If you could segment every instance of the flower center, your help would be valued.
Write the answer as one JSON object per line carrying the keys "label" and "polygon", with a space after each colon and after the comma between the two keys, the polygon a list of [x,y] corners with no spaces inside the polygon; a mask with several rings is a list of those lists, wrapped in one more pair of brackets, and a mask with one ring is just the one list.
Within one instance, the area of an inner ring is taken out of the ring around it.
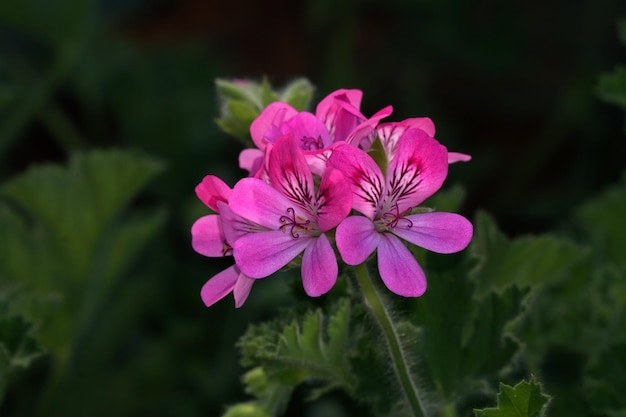
{"label": "flower center", "polygon": [[286,210],[287,214],[280,217],[279,220],[282,225],[280,228],[284,233],[288,228],[290,235],[294,238],[300,238],[300,231],[303,231],[307,233],[311,232],[314,228],[314,227],[310,220],[297,216],[294,209],[290,207]]}
{"label": "flower center", "polygon": [[305,136],[301,138],[302,145],[302,149],[307,150],[316,150],[324,148],[323,143],[321,136],[319,136],[316,138],[309,136]]}
{"label": "flower center", "polygon": [[396,203],[390,210],[386,212],[380,217],[374,221],[375,229],[378,232],[383,232],[396,227],[399,222],[403,221],[407,222],[407,227],[409,228],[413,226],[412,220],[404,217],[405,214],[411,212],[411,207],[404,213],[399,213],[398,205]]}

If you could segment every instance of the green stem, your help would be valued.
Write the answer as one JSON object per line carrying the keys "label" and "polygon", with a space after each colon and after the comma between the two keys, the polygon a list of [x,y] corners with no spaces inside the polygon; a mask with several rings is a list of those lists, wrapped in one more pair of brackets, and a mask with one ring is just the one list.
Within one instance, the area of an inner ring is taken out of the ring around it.
{"label": "green stem", "polygon": [[426,417],[427,413],[418,389],[409,370],[399,335],[390,316],[389,311],[381,295],[372,282],[365,263],[355,267],[357,279],[361,286],[366,305],[378,324],[386,341],[390,357],[392,361],[394,371],[404,395],[412,411],[413,416],[418,417]]}

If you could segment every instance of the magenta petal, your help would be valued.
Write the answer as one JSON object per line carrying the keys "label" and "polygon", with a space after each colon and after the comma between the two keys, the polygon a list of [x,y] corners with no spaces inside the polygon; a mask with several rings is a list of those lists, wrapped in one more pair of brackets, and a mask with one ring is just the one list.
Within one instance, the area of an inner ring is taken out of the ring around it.
{"label": "magenta petal", "polygon": [[336,256],[328,239],[323,233],[318,238],[314,239],[314,243],[310,244],[304,251],[301,270],[303,286],[306,294],[312,297],[316,297],[327,293],[334,285],[337,279],[338,273],[338,266]]}
{"label": "magenta petal", "polygon": [[199,218],[191,227],[192,242],[192,246],[195,251],[205,256],[212,257],[220,257],[225,256],[225,236],[222,230],[221,219],[220,215],[210,215]]}
{"label": "magenta petal", "polygon": [[376,128],[380,120],[390,115],[393,110],[392,106],[387,106],[379,111],[370,118],[361,123],[352,130],[346,139],[346,143],[359,147],[365,150],[369,150],[369,149],[376,138]]}
{"label": "magenta petal", "polygon": [[196,186],[195,191],[199,199],[214,211],[219,212],[217,205],[218,201],[228,202],[231,192],[230,187],[223,181],[217,177],[212,175],[204,177],[201,183]]}
{"label": "magenta petal", "polygon": [[443,145],[420,129],[412,129],[407,131],[400,137],[395,155],[388,168],[386,185],[387,193],[393,196],[398,205],[397,209],[401,213],[417,206],[437,191],[443,183],[448,173],[447,150]]}
{"label": "magenta petal", "polygon": [[317,214],[317,222],[321,231],[325,232],[337,226],[349,213],[353,204],[352,191],[343,174],[338,170],[329,167],[325,170],[320,183]]}
{"label": "magenta petal", "polygon": [[274,102],[269,104],[251,124],[250,129],[251,138],[257,147],[262,150],[266,147],[266,134],[272,127],[276,128],[281,126],[284,122],[298,113],[293,107],[286,103],[282,102]]}
{"label": "magenta petal", "polygon": [[254,233],[241,237],[235,242],[233,254],[237,265],[243,273],[252,278],[263,278],[270,275],[286,265],[304,250],[311,242],[311,238],[303,237],[295,238],[291,236],[289,232],[273,231]]}
{"label": "magenta petal", "polygon": [[385,232],[381,237],[378,247],[378,267],[381,278],[389,290],[398,295],[406,297],[420,297],[425,291],[427,286],[425,274],[411,253],[398,238]]}
{"label": "magenta petal", "polygon": [[406,216],[405,220],[401,220],[393,230],[393,233],[414,244],[434,252],[447,254],[457,252],[466,248],[472,238],[473,232],[473,225],[464,217],[455,213],[435,212],[430,213],[423,213]]}
{"label": "magenta petal", "polygon": [[205,283],[201,290],[201,297],[206,306],[209,307],[226,296],[228,294],[232,292],[240,275],[239,269],[234,265],[233,265],[213,277]]}
{"label": "magenta petal", "polygon": [[330,135],[325,125],[316,117],[312,114],[307,112],[301,112],[296,115],[281,125],[281,135],[293,134],[296,139],[297,146],[304,150],[315,150],[324,148],[331,144],[331,140]]}
{"label": "magenta petal", "polygon": [[239,167],[249,172],[249,176],[254,176],[261,168],[263,164],[264,157],[264,153],[260,150],[255,148],[248,148],[240,152],[239,157]]}
{"label": "magenta petal", "polygon": [[297,216],[305,216],[304,212],[297,207],[291,202],[281,193],[260,179],[254,178],[243,178],[235,186],[229,201],[229,206],[235,214],[244,218],[253,223],[275,230],[281,226],[280,219],[285,213],[288,207],[293,207]]}
{"label": "magenta petal", "polygon": [[323,120],[323,119],[335,104],[335,101],[339,96],[342,100],[359,110],[363,94],[361,90],[353,89],[340,89],[331,93],[319,102],[316,108],[316,116]]}
{"label": "magenta petal", "polygon": [[338,145],[327,162],[328,166],[342,171],[352,186],[353,198],[353,208],[370,218],[373,219],[379,210],[385,182],[381,171],[374,160],[365,152],[351,145]]}
{"label": "magenta petal", "polygon": [[280,137],[273,147],[269,159],[269,164],[268,168],[270,180],[273,187],[280,191],[284,195],[293,202],[303,207],[308,207],[314,201],[314,184],[311,170],[308,165],[302,152],[297,146],[293,135]]}
{"label": "magenta petal", "polygon": [[247,299],[251,290],[253,284],[255,280],[243,274],[240,274],[235,285],[233,289],[233,294],[235,301],[235,307],[240,308],[244,303]]}
{"label": "magenta petal", "polygon": [[336,244],[342,258],[348,265],[358,265],[364,262],[374,251],[378,245],[380,240],[380,234],[374,228],[372,221],[366,217],[362,216],[349,216],[339,224],[336,230]]}
{"label": "magenta petal", "polygon": [[449,152],[448,155],[448,164],[450,164],[458,162],[467,162],[471,160],[472,159],[471,155],[461,153],[453,152]]}

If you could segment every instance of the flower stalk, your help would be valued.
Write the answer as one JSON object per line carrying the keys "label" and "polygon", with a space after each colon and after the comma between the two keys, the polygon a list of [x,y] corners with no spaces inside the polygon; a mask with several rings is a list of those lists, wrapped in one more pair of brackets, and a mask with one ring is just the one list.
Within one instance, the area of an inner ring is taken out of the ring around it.
{"label": "flower stalk", "polygon": [[427,417],[423,399],[413,378],[410,371],[398,332],[391,318],[388,306],[386,306],[383,298],[373,283],[369,274],[366,263],[355,266],[356,276],[363,293],[365,304],[379,326],[385,339],[393,367],[394,372],[408,404],[414,417]]}

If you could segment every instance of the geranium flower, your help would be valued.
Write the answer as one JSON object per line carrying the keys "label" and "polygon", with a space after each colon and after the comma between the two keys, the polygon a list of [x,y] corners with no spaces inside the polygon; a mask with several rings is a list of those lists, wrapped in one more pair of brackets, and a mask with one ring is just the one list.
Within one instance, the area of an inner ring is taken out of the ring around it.
{"label": "geranium flower", "polygon": [[[231,190],[222,180],[214,176],[206,176],[196,188],[197,197],[210,208],[221,214],[214,214],[201,217],[193,225],[191,229],[192,241],[192,246],[195,251],[205,256],[214,257],[232,256],[232,245],[236,239],[238,233],[232,225],[239,220],[230,210],[227,205]],[[243,305],[249,295],[254,279],[248,277],[240,271],[237,266],[233,265],[217,274],[207,281],[201,289],[201,298],[208,308],[232,292],[235,300],[235,307],[239,308]]]}
{"label": "geranium flower", "polygon": [[261,178],[265,177],[264,166],[264,157],[268,145],[275,143],[278,138],[288,135],[293,135],[299,148],[304,151],[305,157],[315,174],[321,175],[330,152],[326,152],[335,143],[350,143],[356,146],[371,143],[374,139],[376,126],[381,119],[391,114],[391,106],[386,107],[368,119],[359,110],[362,95],[362,91],[341,89],[331,93],[318,104],[315,114],[308,112],[299,112],[287,103],[277,102],[269,104],[251,124],[250,133],[253,141],[257,148],[246,149],[240,153],[239,160],[240,167],[249,171],[250,176]]}
{"label": "geranium flower", "polygon": [[440,253],[452,253],[464,249],[471,239],[473,229],[470,222],[459,214],[438,212],[411,213],[416,207],[440,188],[447,175],[448,155],[447,149],[422,129],[407,129],[398,138],[396,147],[385,176],[372,158],[365,152],[353,146],[337,146],[329,160],[327,166],[342,171],[353,185],[354,195],[353,208],[365,216],[349,216],[336,229],[336,244],[342,258],[347,264],[356,265],[363,263],[376,249],[380,276],[387,287],[396,294],[409,297],[421,296],[426,289],[426,279],[423,271],[411,253],[400,238],[429,250]]}
{"label": "geranium flower", "polygon": [[305,292],[311,296],[319,296],[330,290],[337,279],[338,267],[335,253],[325,233],[338,225],[348,214],[352,205],[351,188],[340,171],[333,169],[324,170],[317,192],[311,171],[293,135],[279,137],[268,156],[268,173],[270,184],[257,178],[245,178],[236,183],[229,201],[229,206],[234,213],[251,223],[263,226],[266,230],[252,230],[237,239],[234,244],[234,255],[237,265],[243,273],[254,278],[263,278],[277,271],[302,253],[302,279]]}

